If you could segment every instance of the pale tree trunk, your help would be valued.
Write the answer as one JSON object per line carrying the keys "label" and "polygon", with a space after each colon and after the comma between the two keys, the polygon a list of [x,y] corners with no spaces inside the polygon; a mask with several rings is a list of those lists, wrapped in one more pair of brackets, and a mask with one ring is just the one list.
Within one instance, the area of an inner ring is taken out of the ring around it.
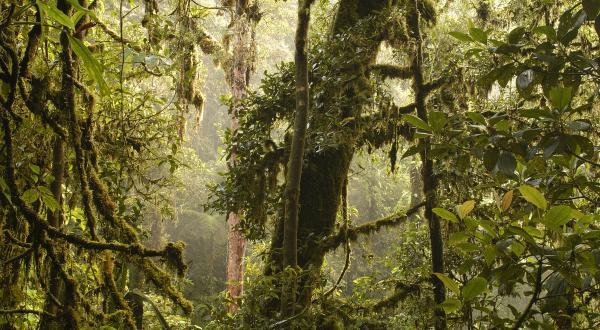
{"label": "pale tree trunk", "polygon": [[[242,101],[246,96],[250,70],[252,62],[253,40],[252,35],[253,23],[248,15],[248,0],[238,0],[231,4],[234,8],[234,13],[230,27],[232,38],[231,66],[227,75],[232,94],[231,130],[234,131],[238,129],[238,122],[237,117]],[[230,297],[234,300],[242,295],[243,291],[243,259],[246,243],[245,239],[238,228],[241,220],[240,215],[236,212],[230,212],[227,219],[228,229],[227,279],[227,290]],[[238,306],[235,302],[228,306],[228,312],[233,313],[237,311]],[[235,166],[236,155],[234,150],[228,163],[231,167]]]}

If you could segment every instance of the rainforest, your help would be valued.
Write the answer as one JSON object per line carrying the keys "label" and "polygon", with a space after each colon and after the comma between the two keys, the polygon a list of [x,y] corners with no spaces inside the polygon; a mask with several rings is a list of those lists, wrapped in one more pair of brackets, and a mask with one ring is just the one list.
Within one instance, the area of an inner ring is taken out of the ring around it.
{"label": "rainforest", "polygon": [[600,329],[600,0],[0,0],[0,330],[33,329],[170,329]]}

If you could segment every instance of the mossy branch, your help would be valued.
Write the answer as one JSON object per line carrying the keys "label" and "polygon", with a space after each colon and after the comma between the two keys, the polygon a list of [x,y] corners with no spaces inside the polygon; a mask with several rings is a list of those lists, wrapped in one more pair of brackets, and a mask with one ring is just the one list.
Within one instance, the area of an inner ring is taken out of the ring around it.
{"label": "mossy branch", "polygon": [[419,209],[425,205],[425,203],[419,203],[405,212],[399,213],[366,223],[356,227],[347,229],[347,235],[345,231],[341,231],[324,239],[321,247],[326,251],[334,250],[342,244],[346,242],[346,240],[355,241],[362,235],[368,235],[378,231],[386,227],[396,226],[407,220],[409,216],[419,211]]}
{"label": "mossy branch", "polygon": [[371,72],[384,78],[389,79],[408,79],[412,78],[412,71],[411,67],[405,67],[387,64],[376,64],[370,66]]}
{"label": "mossy branch", "polygon": [[395,288],[394,293],[375,304],[372,308],[373,311],[378,312],[384,309],[397,307],[398,303],[406,298],[410,295],[416,293],[420,291],[420,286],[416,284],[408,285],[402,283],[398,283]]}

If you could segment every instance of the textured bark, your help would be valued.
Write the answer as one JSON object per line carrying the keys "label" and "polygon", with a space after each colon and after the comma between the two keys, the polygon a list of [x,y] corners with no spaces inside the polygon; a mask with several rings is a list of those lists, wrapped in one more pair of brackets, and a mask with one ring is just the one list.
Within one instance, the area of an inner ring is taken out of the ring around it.
{"label": "textured bark", "polygon": [[[253,24],[248,15],[248,2],[243,0],[237,0],[234,5],[234,13],[231,25],[232,34],[233,36],[232,43],[231,66],[227,74],[232,94],[231,130],[235,132],[238,127],[238,123],[237,116],[242,100],[246,97],[252,58],[250,56],[253,41],[251,31]],[[243,258],[246,244],[245,239],[238,228],[241,220],[239,215],[234,211],[229,214],[227,219],[228,229],[227,283],[227,290],[231,298],[235,299],[241,296],[243,292]],[[228,305],[228,310],[231,314],[236,311],[238,307],[236,303]],[[235,150],[229,160],[230,166],[235,166]]]}
{"label": "textured bark", "polygon": [[[295,40],[295,77],[296,99],[296,112],[294,122],[294,129],[290,155],[287,167],[285,202],[285,212],[283,246],[283,265],[284,269],[288,267],[293,268],[297,267],[297,251],[298,219],[300,184],[304,155],[309,105],[308,67],[307,50],[307,38],[310,21],[310,7],[313,0],[300,0],[298,6],[298,19]],[[283,284],[281,308],[283,316],[294,316],[295,308],[296,286],[296,278],[290,273],[290,278]]]}
{"label": "textured bark", "polygon": [[[62,185],[64,180],[65,160],[64,143],[58,136],[54,141],[53,154],[52,173],[54,180],[51,185],[51,189],[54,199],[61,205],[62,193]],[[59,270],[56,265],[52,264],[49,277],[49,294],[46,300],[46,312],[52,315],[58,315],[59,307],[55,302],[54,297],[60,302],[64,301],[64,285],[62,277]],[[59,329],[64,327],[64,324],[60,322],[60,319],[50,319],[47,315],[43,315],[40,321],[40,329]],[[55,228],[62,228],[63,222],[61,208],[48,213],[48,223]]]}
{"label": "textured bark", "polygon": [[[425,201],[425,209],[424,214],[429,226],[431,250],[432,268],[432,272],[437,273],[444,273],[443,244],[441,232],[440,220],[432,211],[436,204],[436,193],[437,181],[433,169],[433,161],[428,157],[431,149],[430,139],[424,138],[419,141],[422,146],[420,154],[422,165],[422,173],[423,190]],[[407,22],[411,36],[415,41],[415,51],[412,64],[413,74],[413,88],[415,95],[415,104],[418,117],[423,121],[428,122],[428,117],[426,105],[426,101],[427,91],[425,87],[424,79],[422,69],[423,56],[422,51],[422,42],[419,24],[420,20],[418,8],[419,4],[419,0],[411,0],[408,7],[409,12],[407,16]],[[445,299],[445,288],[443,284],[437,277],[432,274],[431,279],[433,285],[434,299],[437,306],[435,308],[435,329],[446,329],[446,316],[443,310],[439,306]]]}

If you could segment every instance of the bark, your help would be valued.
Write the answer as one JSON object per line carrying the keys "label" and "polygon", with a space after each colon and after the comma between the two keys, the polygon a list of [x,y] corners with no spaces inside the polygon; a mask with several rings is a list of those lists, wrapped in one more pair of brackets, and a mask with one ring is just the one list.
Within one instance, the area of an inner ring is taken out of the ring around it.
{"label": "bark", "polygon": [[[423,190],[425,201],[425,209],[424,214],[429,226],[431,250],[432,268],[432,272],[444,273],[443,246],[441,231],[440,220],[432,211],[436,204],[436,195],[437,181],[433,169],[433,162],[429,157],[429,153],[431,149],[430,141],[428,138],[424,138],[419,141],[422,147],[420,154],[422,165],[422,173]],[[425,87],[424,79],[422,69],[423,56],[422,51],[422,42],[419,24],[420,20],[418,8],[419,4],[419,0],[412,0],[408,7],[407,23],[412,37],[415,41],[415,52],[412,65],[413,73],[413,88],[415,95],[415,104],[418,117],[423,121],[428,122],[428,115],[426,105],[426,101],[427,91]],[[443,284],[437,277],[432,274],[431,279],[433,285],[434,299],[437,306],[435,308],[435,329],[446,329],[446,316],[443,310],[439,306],[445,299],[445,288]]]}
{"label": "bark", "polygon": [[[307,38],[310,20],[310,7],[313,0],[300,0],[298,6],[298,19],[295,40],[295,64],[296,112],[294,122],[294,129],[290,155],[287,167],[285,212],[283,246],[283,265],[284,269],[288,267],[293,268],[297,267],[297,251],[298,219],[300,183],[304,158],[304,154],[309,105],[308,65],[307,54]],[[291,316],[295,313],[296,279],[292,272],[289,279],[283,284],[281,308],[283,316]]]}
{"label": "bark", "polygon": [[[238,127],[237,115],[242,101],[247,95],[247,89],[251,64],[251,59],[250,55],[253,42],[251,32],[253,25],[248,15],[248,2],[244,0],[236,0],[235,5],[231,28],[233,36],[231,60],[231,64],[228,81],[231,87],[232,95],[231,130],[234,132]],[[241,219],[237,211],[230,212],[227,219],[228,229],[227,283],[227,290],[230,296],[234,300],[242,295],[243,291],[243,258],[246,244],[245,239],[239,229]],[[233,303],[228,306],[228,311],[233,314],[238,308],[237,304]],[[229,159],[229,163],[231,167],[235,166],[235,150]]]}
{"label": "bark", "polygon": [[[64,180],[65,162],[64,143],[58,136],[54,141],[53,154],[52,175],[54,176],[54,180],[51,185],[51,190],[54,198],[61,206],[62,192],[62,185]],[[56,265],[52,264],[50,269],[48,295],[46,299],[46,307],[45,311],[49,314],[54,315],[58,315],[59,307],[54,300],[56,298],[60,302],[64,302],[64,285],[62,277],[59,270]],[[44,314],[40,321],[40,328],[45,329],[58,329],[64,327],[59,319],[51,318]],[[48,213],[48,223],[55,228],[61,228],[63,224],[61,208]]]}

